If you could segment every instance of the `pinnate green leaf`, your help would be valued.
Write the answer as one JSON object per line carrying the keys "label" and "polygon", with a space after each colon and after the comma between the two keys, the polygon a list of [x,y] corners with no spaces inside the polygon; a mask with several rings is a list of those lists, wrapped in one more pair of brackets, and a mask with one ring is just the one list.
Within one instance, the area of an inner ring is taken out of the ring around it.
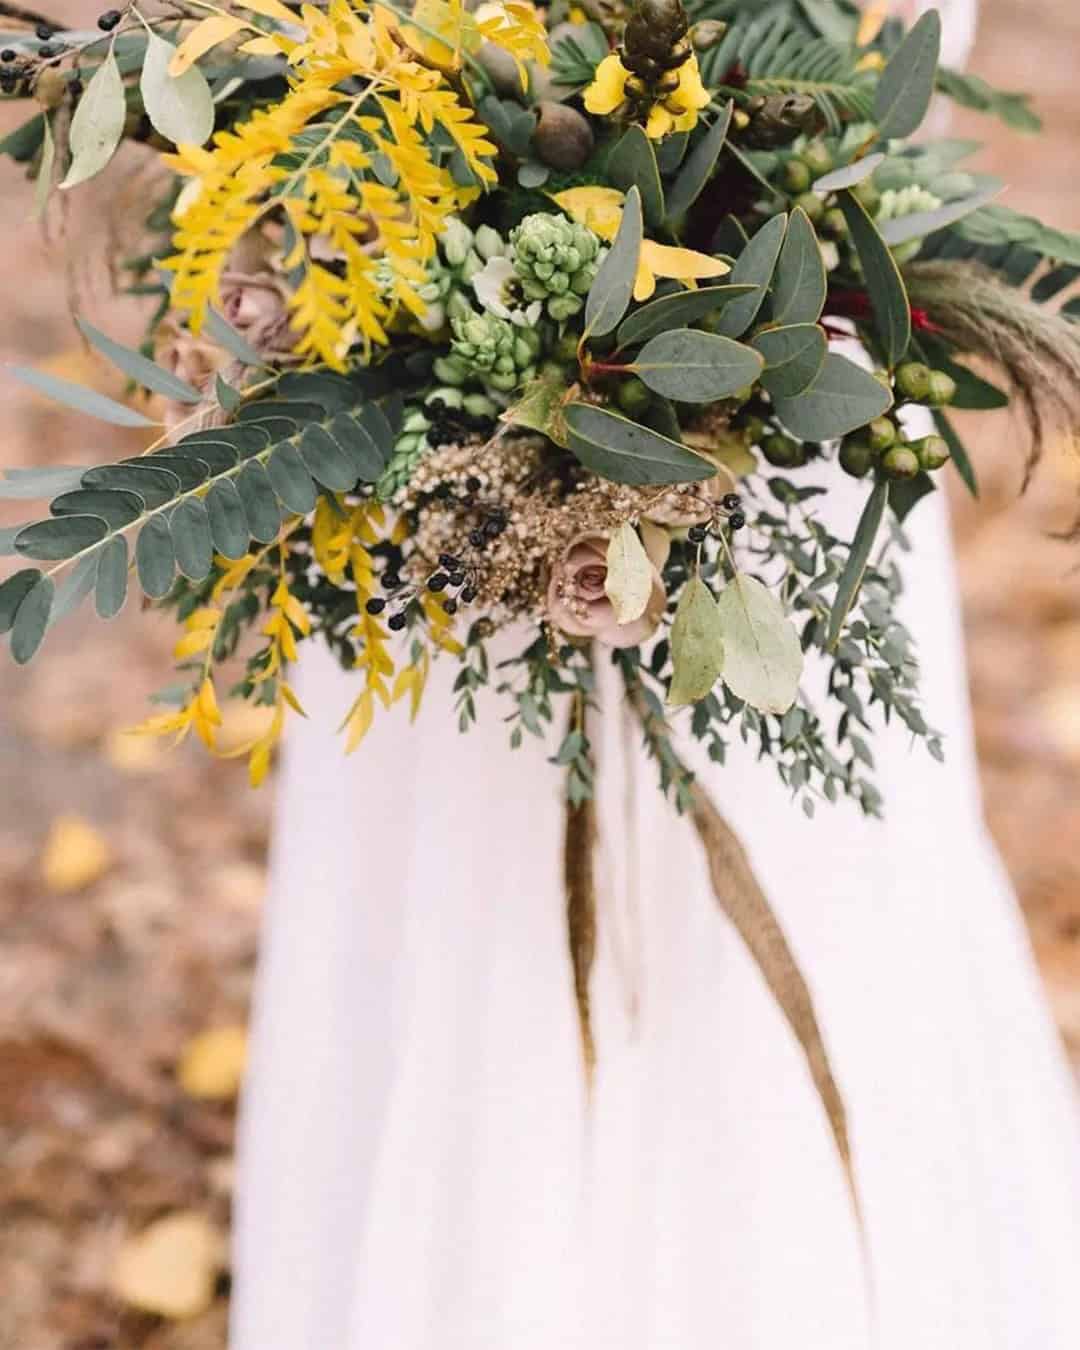
{"label": "pinnate green leaf", "polygon": [[209,574],[213,561],[213,545],[207,509],[203,502],[195,498],[186,498],[180,502],[173,512],[169,522],[177,566],[181,572],[191,580],[200,581]]}
{"label": "pinnate green leaf", "polygon": [[15,614],[11,632],[10,646],[13,659],[20,665],[30,661],[40,646],[48,627],[54,595],[54,583],[50,577],[41,573],[22,600]]}
{"label": "pinnate green leaf", "polygon": [[166,595],[172,586],[176,569],[176,561],[172,537],[167,522],[160,516],[152,516],[140,530],[136,546],[136,567],[141,588],[150,598],[157,599]]}
{"label": "pinnate green leaf", "polygon": [[95,593],[95,604],[98,615],[104,619],[110,619],[120,612],[126,598],[128,581],[128,550],[126,541],[123,536],[117,535],[108,541],[100,551],[97,570]]}
{"label": "pinnate green leaf", "polygon": [[42,575],[39,568],[24,568],[14,573],[0,584],[0,635],[9,632],[14,622],[16,614],[23,600]]}
{"label": "pinnate green leaf", "polygon": [[109,531],[106,521],[99,516],[89,515],[67,515],[37,522],[26,527],[16,536],[15,545],[16,551],[23,556],[46,561],[60,561],[73,556],[101,541]]}

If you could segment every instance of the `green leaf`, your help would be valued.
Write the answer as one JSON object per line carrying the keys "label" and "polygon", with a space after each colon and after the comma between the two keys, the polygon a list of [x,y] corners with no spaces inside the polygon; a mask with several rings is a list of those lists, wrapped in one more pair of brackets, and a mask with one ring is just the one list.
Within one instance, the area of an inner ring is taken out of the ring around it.
{"label": "green leaf", "polygon": [[242,393],[226,382],[219,373],[215,378],[215,395],[221,408],[228,414],[234,414],[241,405],[243,398]]}
{"label": "green leaf", "polygon": [[583,403],[571,403],[565,413],[569,432],[569,448],[585,467],[611,481],[633,484],[659,484],[702,480],[715,476],[716,468],[713,464],[677,443],[609,410]]}
{"label": "green leaf", "polygon": [[9,632],[14,622],[16,614],[23,600],[43,574],[39,568],[24,568],[14,573],[0,584],[0,635]]}
{"label": "green leaf", "polygon": [[56,516],[79,515],[99,516],[106,522],[111,530],[121,529],[136,520],[143,512],[142,499],[129,492],[98,489],[80,489],[58,495],[50,505],[50,512]]}
{"label": "green leaf", "polygon": [[635,528],[627,522],[623,522],[610,538],[607,553],[607,572],[605,582],[605,592],[613,607],[617,621],[621,625],[634,622],[644,614],[652,593],[655,571]]}
{"label": "green leaf", "polygon": [[97,576],[99,557],[97,551],[83,556],[70,570],[57,587],[50,616],[51,627],[76,610],[89,593],[94,589]]}
{"label": "green leaf", "polygon": [[61,189],[69,189],[95,176],[108,164],[121,140],[127,115],[123,82],[113,54],[110,49],[90,80],[76,106],[69,134],[71,162],[66,176],[60,185]]}
{"label": "green leaf", "polygon": [[773,280],[772,319],[778,326],[816,324],[824,308],[827,286],[826,272],[820,246],[812,225],[802,208],[796,208],[791,214],[786,235],[780,251]]}
{"label": "green leaf", "polygon": [[912,27],[886,66],[878,85],[873,106],[873,118],[883,139],[902,139],[914,134],[926,116],[934,89],[941,44],[941,19],[937,10],[928,10]]}
{"label": "green leaf", "polygon": [[169,523],[177,567],[183,574],[193,581],[200,581],[208,575],[213,563],[213,545],[207,509],[203,502],[195,498],[186,498],[180,502],[172,513]]}
{"label": "green leaf", "polygon": [[171,400],[188,404],[196,404],[202,401],[202,395],[190,385],[142,355],[114,341],[84,319],[76,319],[76,325],[86,339],[121,371],[139,384]]}
{"label": "green leaf", "polygon": [[180,481],[177,475],[165,468],[147,462],[94,467],[82,475],[82,485],[88,488],[122,489],[136,494],[148,509],[156,508],[173,499],[180,491]]}
{"label": "green leaf", "polygon": [[299,451],[306,467],[317,482],[335,492],[345,492],[355,487],[358,477],[357,470],[351,458],[324,427],[313,423],[305,427],[300,440]]}
{"label": "green leaf", "polygon": [[34,559],[50,561],[64,560],[100,542],[110,530],[104,519],[90,515],[67,515],[34,523],[24,528],[16,537],[15,544],[17,553]]}
{"label": "green leaf", "polygon": [[100,551],[97,572],[95,594],[95,605],[97,613],[102,619],[110,619],[120,612],[126,598],[128,582],[128,550],[126,540],[118,535],[109,540]]}
{"label": "green leaf", "polygon": [[672,624],[670,641],[673,672],[666,703],[673,707],[681,707],[698,701],[710,693],[725,666],[725,650],[723,628],[717,603],[705,582],[694,574],[683,588]]}
{"label": "green leaf", "polygon": [[37,579],[18,607],[12,627],[10,642],[11,654],[16,663],[22,665],[30,661],[40,646],[48,627],[54,594],[54,583],[50,577],[42,574]]}
{"label": "green leaf", "polygon": [[956,383],[956,393],[950,405],[952,409],[987,411],[1004,409],[1010,405],[1009,396],[996,386],[980,377],[969,368],[952,359],[948,347],[936,337],[928,333],[921,333],[913,349],[926,364],[949,375]]}
{"label": "green leaf", "polygon": [[264,367],[268,364],[261,355],[213,308],[209,307],[204,318],[203,332],[219,345],[244,364],[256,367]]}
{"label": "green leaf", "polygon": [[77,411],[114,425],[133,427],[148,427],[156,424],[138,412],[94,391],[35,369],[7,364],[6,369],[13,377],[58,402]]}
{"label": "green leaf", "polygon": [[779,397],[774,400],[776,413],[791,434],[804,441],[821,441],[837,439],[881,416],[893,403],[890,391],[872,375],[838,353],[826,353],[821,373],[809,389],[794,397]]}
{"label": "green leaf", "polygon": [[607,177],[612,185],[625,193],[635,186],[640,190],[644,221],[653,227],[661,225],[665,217],[664,195],[653,144],[639,125],[632,124],[627,129],[612,151],[607,162]]}
{"label": "green leaf", "polygon": [[[139,465],[149,465],[166,470],[178,479],[182,492],[190,491],[202,485],[210,475],[209,465],[201,459],[185,451],[181,444],[160,452],[155,452],[151,455],[139,457],[132,463]],[[125,467],[133,462],[127,461]]]}
{"label": "green leaf", "polygon": [[723,681],[737,697],[762,712],[783,714],[792,706],[796,698],[804,660],[798,633],[775,594],[753,576],[737,571],[717,600],[726,652]]}
{"label": "green leaf", "polygon": [[949,446],[951,460],[964,483],[973,497],[978,498],[979,494],[976,471],[968,451],[948,418],[943,412],[935,411],[933,415],[938,433],[945,439]]}
{"label": "green leaf", "polygon": [[688,326],[755,289],[750,285],[721,284],[690,290],[680,290],[645,304],[623,320],[617,331],[617,343],[620,348],[643,342],[656,335],[674,328]]}
{"label": "green leaf", "polygon": [[839,579],[829,621],[827,644],[830,649],[834,648],[839,640],[848,616],[857,598],[873,547],[881,526],[889,494],[889,483],[882,480],[875,483],[861,515],[846,563]]}
{"label": "green leaf", "polygon": [[997,116],[1015,130],[1027,133],[1039,132],[1043,122],[1030,106],[1032,95],[1026,92],[1002,91],[996,90],[981,78],[970,73],[939,67],[937,75],[937,88],[962,106]]}
{"label": "green leaf", "polygon": [[43,143],[45,118],[44,113],[39,113],[15,128],[0,140],[0,155],[9,156],[18,163],[28,163],[34,158]]}
{"label": "green leaf", "polygon": [[57,466],[44,469],[8,470],[4,478],[0,480],[0,499],[15,500],[31,500],[47,498],[55,494],[78,486],[85,471],[78,467]]}
{"label": "green leaf", "polygon": [[750,327],[762,306],[775,269],[786,233],[788,220],[784,213],[771,218],[756,233],[739,256],[730,275],[730,282],[736,284],[750,284],[755,288],[752,292],[728,305],[721,315],[717,327],[719,332],[729,337],[738,337]]}
{"label": "green leaf", "polygon": [[235,484],[229,478],[213,483],[208,492],[205,501],[214,546],[219,553],[231,560],[239,559],[247,553],[251,537],[243,504]]}
{"label": "green leaf", "polygon": [[567,434],[563,406],[566,395],[565,380],[560,372],[538,376],[526,385],[519,400],[502,414],[500,420],[509,425],[519,426],[538,431],[563,448],[567,446]]}
{"label": "green leaf", "polygon": [[177,144],[203,145],[213,131],[215,118],[213,97],[207,80],[195,64],[178,77],[169,74],[169,65],[177,50],[175,46],[150,32],[140,79],[140,89],[145,110],[154,129],[167,140]]}
{"label": "green leaf", "polygon": [[310,475],[297,449],[287,442],[278,445],[268,459],[266,466],[270,481],[279,499],[288,510],[305,516],[314,508],[317,494]]}
{"label": "green leaf", "polygon": [[48,117],[46,116],[43,123],[43,141],[41,157],[35,184],[33,219],[38,220],[44,219],[47,209],[49,197],[53,181],[56,158],[55,142]]}
{"label": "green leaf", "polygon": [[153,516],[144,525],[139,534],[136,546],[136,566],[141,588],[150,598],[157,599],[166,595],[173,584],[176,565],[172,536],[167,523],[161,516]]}
{"label": "green leaf", "polygon": [[813,192],[823,195],[846,188],[850,188],[871,177],[877,168],[886,161],[885,153],[878,152],[853,161],[849,164],[823,176],[813,183]]}
{"label": "green leaf", "polygon": [[886,221],[880,227],[881,238],[891,247],[896,247],[911,240],[921,238],[964,220],[984,207],[1000,194],[1002,187],[996,183],[965,198],[952,201],[934,210],[913,213]]}
{"label": "green leaf", "polygon": [[822,371],[827,351],[827,340],[824,332],[817,324],[807,323],[763,330],[752,340],[752,345],[764,358],[766,368],[760,378],[761,383],[773,397],[792,397],[808,389]]}
{"label": "green leaf", "polygon": [[616,328],[629,306],[635,282],[643,234],[641,199],[639,190],[634,186],[626,195],[621,223],[615,239],[599,269],[587,296],[585,312],[585,338],[605,336]]}
{"label": "green leaf", "polygon": [[692,329],[682,328],[659,334],[646,343],[629,369],[633,370],[651,390],[675,401],[705,403],[727,397],[753,384],[762,371],[764,360],[758,351],[729,338]]}
{"label": "green leaf", "polygon": [[898,522],[902,524],[920,500],[937,489],[930,474],[924,471],[917,474],[914,478],[891,482],[889,494],[889,506]]}
{"label": "green leaf", "polygon": [[260,543],[268,543],[276,537],[281,525],[281,515],[276,496],[265,469],[258,463],[248,463],[236,479],[237,489],[244,507],[252,537]]}
{"label": "green leaf", "polygon": [[851,238],[859,258],[873,311],[876,328],[886,363],[891,369],[902,359],[911,342],[911,315],[906,290],[896,261],[865,208],[849,190],[838,193],[838,202],[847,222]]}
{"label": "green leaf", "polygon": [[726,138],[734,108],[734,104],[730,101],[721,108],[715,122],[696,142],[684,160],[675,180],[667,192],[666,209],[668,218],[674,222],[684,215],[700,194],[712,175]]}

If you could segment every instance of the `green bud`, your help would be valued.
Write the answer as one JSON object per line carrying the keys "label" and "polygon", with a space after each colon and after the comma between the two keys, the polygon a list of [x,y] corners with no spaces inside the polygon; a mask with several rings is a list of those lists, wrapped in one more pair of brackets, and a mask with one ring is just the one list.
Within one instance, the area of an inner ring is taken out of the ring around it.
{"label": "green bud", "polygon": [[793,203],[794,207],[801,208],[812,223],[817,224],[824,218],[825,210],[822,198],[813,192],[807,191],[800,195]]}
{"label": "green bud", "polygon": [[462,402],[463,409],[474,417],[494,417],[498,411],[497,406],[492,400],[485,395],[477,393],[464,395]]}
{"label": "green bud", "polygon": [[750,416],[742,420],[739,427],[747,444],[759,444],[766,431],[766,424],[760,417]]}
{"label": "green bud", "polygon": [[811,141],[800,153],[801,160],[807,167],[815,180],[830,172],[834,167],[835,162],[832,153],[822,141]]}
{"label": "green bud", "polygon": [[786,192],[790,195],[798,197],[810,190],[812,177],[809,169],[801,159],[791,158],[784,164],[781,176],[781,182]]}
{"label": "green bud", "polygon": [[917,455],[922,468],[930,472],[938,471],[947,463],[950,457],[950,450],[947,442],[944,438],[937,435],[928,435],[919,441],[912,443],[911,448]]}
{"label": "green bud", "polygon": [[457,216],[449,216],[445,221],[440,241],[443,254],[451,267],[460,267],[466,260],[473,244],[473,233]]}
{"label": "green bud", "polygon": [[908,445],[896,445],[885,453],[881,462],[882,471],[887,478],[894,480],[907,480],[915,477],[919,472],[921,467],[919,457]]}
{"label": "green bud", "polygon": [[803,445],[782,435],[774,434],[765,438],[761,445],[762,452],[767,461],[776,468],[797,468],[806,463],[806,453]]}
{"label": "green bud", "polygon": [[905,362],[898,367],[895,374],[895,386],[897,391],[903,398],[920,403],[925,403],[929,397],[931,385],[931,371],[926,365],[918,362]]}
{"label": "green bud", "polygon": [[932,370],[930,374],[928,394],[926,400],[932,407],[943,407],[949,405],[956,396],[957,388],[956,383],[951,376],[942,371]]}
{"label": "green bud", "polygon": [[487,225],[482,225],[475,231],[474,246],[481,259],[487,261],[496,256],[503,256],[507,251],[507,245],[497,231]]}
{"label": "green bud", "polygon": [[425,397],[425,406],[429,406],[437,401],[450,408],[460,409],[463,405],[464,399],[461,389],[453,386],[443,386],[435,389]]}
{"label": "green bud", "polygon": [[897,428],[893,422],[886,416],[873,420],[866,429],[868,444],[873,451],[880,452],[887,450],[896,442],[898,433]]}
{"label": "green bud", "polygon": [[851,192],[871,216],[875,215],[881,203],[881,194],[870,177],[855,185]]}
{"label": "green bud", "polygon": [[642,381],[636,377],[631,377],[621,382],[616,393],[616,402],[621,410],[632,416],[642,413],[649,405],[651,401],[651,395],[648,389]]}
{"label": "green bud", "polygon": [[869,444],[857,437],[849,437],[844,440],[839,451],[839,462],[844,471],[855,478],[864,478],[873,466],[876,457]]}
{"label": "green bud", "polygon": [[468,368],[463,362],[453,355],[437,357],[433,364],[433,372],[435,376],[441,383],[451,385],[463,385],[468,378],[469,373]]}
{"label": "green bud", "polygon": [[848,230],[847,222],[843,212],[840,208],[832,208],[825,212],[821,224],[822,233],[835,240],[843,239],[846,235]]}

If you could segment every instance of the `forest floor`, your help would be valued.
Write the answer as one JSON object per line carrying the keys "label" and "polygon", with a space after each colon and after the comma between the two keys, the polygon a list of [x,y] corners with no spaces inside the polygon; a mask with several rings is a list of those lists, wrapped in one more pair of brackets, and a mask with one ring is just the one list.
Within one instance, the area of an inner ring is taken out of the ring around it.
{"label": "forest floor", "polygon": [[[249,792],[242,765],[123,736],[169,668],[171,623],[131,606],[107,628],[84,617],[65,624],[30,675],[0,660],[0,1090],[0,1287],[0,1350],[222,1350],[227,1303],[226,1238],[232,1174],[235,1093],[264,884],[272,789]],[[956,535],[986,812],[1021,899],[1058,1024],[1080,1063],[1080,649],[1080,583],[1073,554],[1046,534],[1072,517],[1080,484],[1080,460],[1054,452],[1032,490],[1018,502],[1021,462],[1018,431],[999,413],[975,437],[983,491],[978,504],[955,493]],[[1000,86],[1033,89],[1049,133],[1036,142],[966,115],[956,132],[989,142],[980,164],[1010,182],[1009,202],[1064,227],[1080,228],[1080,180],[1074,171],[1080,120],[1075,71],[1080,49],[1080,7],[1072,0],[1045,0],[1035,6],[988,0],[973,68]],[[28,198],[5,165],[7,212],[0,228],[4,256],[19,260],[7,273],[0,357],[103,383],[103,374],[75,347],[62,281],[38,228],[21,222]],[[92,461],[117,450],[118,435],[97,431],[6,385],[3,463]],[[92,312],[116,333],[128,321],[91,264],[124,202],[98,197],[99,210],[78,217],[80,281]],[[127,1287],[147,1288],[159,1258],[171,1273],[159,1295],[190,1315],[180,1320],[140,1312],[116,1296],[118,1255]],[[86,0],[70,0],[55,11],[87,20]],[[239,739],[245,732],[242,718],[225,729]]]}

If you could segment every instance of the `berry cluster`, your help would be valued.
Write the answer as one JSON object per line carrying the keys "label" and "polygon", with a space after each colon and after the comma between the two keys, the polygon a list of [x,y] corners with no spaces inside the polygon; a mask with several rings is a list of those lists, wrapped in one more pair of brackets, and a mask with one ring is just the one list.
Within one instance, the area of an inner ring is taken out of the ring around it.
{"label": "berry cluster", "polygon": [[725,524],[731,533],[742,529],[746,523],[746,517],[741,508],[742,503],[738,494],[728,493],[714,506],[711,520],[705,524],[695,524],[688,529],[688,538],[691,543],[698,544],[704,543],[710,532],[722,528]]}
{"label": "berry cluster", "polygon": [[[949,460],[949,446],[942,436],[931,434],[918,439],[908,439],[897,421],[890,417],[880,417],[843,440],[838,458],[844,470],[853,477],[862,478],[875,469],[884,477],[896,481],[912,479],[922,472],[934,472],[942,468]],[[951,403],[956,393],[956,382],[945,372],[931,369],[921,362],[906,362],[897,367],[893,380],[898,403],[941,409]]]}

